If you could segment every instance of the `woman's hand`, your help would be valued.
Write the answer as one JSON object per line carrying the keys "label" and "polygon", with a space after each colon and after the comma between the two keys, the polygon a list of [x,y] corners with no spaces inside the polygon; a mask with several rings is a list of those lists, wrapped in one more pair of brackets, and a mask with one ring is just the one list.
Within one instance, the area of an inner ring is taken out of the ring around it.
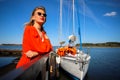
{"label": "woman's hand", "polygon": [[25,53],[27,57],[32,58],[38,55],[38,53],[34,51],[29,50],[29,51]]}

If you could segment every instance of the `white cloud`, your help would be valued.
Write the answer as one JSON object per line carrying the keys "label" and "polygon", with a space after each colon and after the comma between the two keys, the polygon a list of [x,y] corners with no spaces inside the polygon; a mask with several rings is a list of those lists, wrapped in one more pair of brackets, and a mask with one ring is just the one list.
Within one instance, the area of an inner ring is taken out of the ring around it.
{"label": "white cloud", "polygon": [[103,16],[113,16],[117,15],[117,12],[113,12],[115,11],[108,13],[103,14],[105,15]]}

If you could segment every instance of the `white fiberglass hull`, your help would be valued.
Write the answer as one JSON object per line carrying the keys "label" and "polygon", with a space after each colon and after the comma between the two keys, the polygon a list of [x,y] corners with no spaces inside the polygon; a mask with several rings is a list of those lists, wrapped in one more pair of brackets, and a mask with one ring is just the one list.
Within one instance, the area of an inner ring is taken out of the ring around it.
{"label": "white fiberglass hull", "polygon": [[85,76],[88,70],[90,59],[84,64],[80,62],[78,62],[76,61],[76,57],[72,57],[66,56],[68,57],[61,57],[61,59],[60,66],[66,71],[72,75],[80,79],[80,80],[84,80],[83,79]]}

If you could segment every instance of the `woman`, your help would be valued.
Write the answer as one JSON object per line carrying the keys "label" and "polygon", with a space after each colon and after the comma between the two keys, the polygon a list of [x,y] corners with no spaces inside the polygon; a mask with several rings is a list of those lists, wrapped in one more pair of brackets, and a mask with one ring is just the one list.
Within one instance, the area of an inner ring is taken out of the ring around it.
{"label": "woman", "polygon": [[46,12],[44,7],[38,7],[34,9],[31,16],[30,21],[30,22],[26,24],[23,37],[22,50],[22,58],[21,56],[20,60],[17,65],[16,68],[18,68],[31,61],[35,56],[40,55],[47,53],[48,53],[52,50],[52,46],[49,39],[46,34],[45,29],[44,31],[43,25],[46,21]]}

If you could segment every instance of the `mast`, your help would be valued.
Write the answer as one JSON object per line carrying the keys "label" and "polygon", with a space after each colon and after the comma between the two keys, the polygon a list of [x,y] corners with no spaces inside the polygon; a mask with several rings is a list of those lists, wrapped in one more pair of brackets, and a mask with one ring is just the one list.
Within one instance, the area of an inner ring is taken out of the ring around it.
{"label": "mast", "polygon": [[74,9],[75,8],[74,5],[74,0],[73,1],[73,36],[75,32],[75,20],[74,22],[75,18]]}
{"label": "mast", "polygon": [[59,22],[60,20],[59,25],[60,23],[59,27],[60,25],[59,34],[59,43],[62,39],[61,40],[62,36],[62,0],[60,0],[60,18]]}

